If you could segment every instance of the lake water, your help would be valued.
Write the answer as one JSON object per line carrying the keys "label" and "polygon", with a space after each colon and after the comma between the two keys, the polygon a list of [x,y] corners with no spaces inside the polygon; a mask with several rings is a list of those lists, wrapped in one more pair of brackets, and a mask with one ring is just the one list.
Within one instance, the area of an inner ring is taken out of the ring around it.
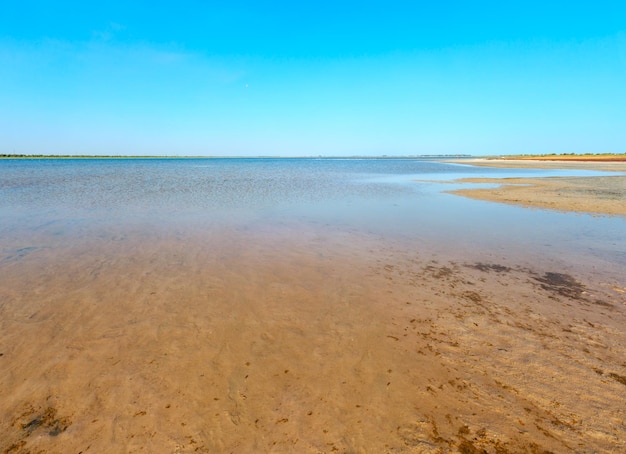
{"label": "lake water", "polygon": [[7,160],[0,162],[0,253],[7,259],[15,249],[42,248],[96,238],[124,235],[129,238],[144,239],[170,232],[194,232],[204,236],[271,233],[298,237],[302,232],[330,233],[338,231],[364,234],[398,242],[404,247],[415,247],[448,256],[467,253],[526,261],[548,260],[564,266],[582,265],[583,270],[600,266],[607,272],[626,263],[625,219],[535,210],[470,200],[442,192],[461,185],[443,182],[466,177],[502,177],[590,175],[594,172],[482,168],[445,163],[432,160],[392,159],[46,159],[40,160]]}
{"label": "lake water", "polygon": [[593,452],[608,452],[626,439],[623,359],[626,352],[623,269],[626,264],[626,219],[547,211],[472,200],[442,192],[459,187],[454,178],[593,175],[589,172],[478,168],[430,160],[396,159],[0,159],[0,451],[50,452],[446,452],[567,451],[581,445]]}

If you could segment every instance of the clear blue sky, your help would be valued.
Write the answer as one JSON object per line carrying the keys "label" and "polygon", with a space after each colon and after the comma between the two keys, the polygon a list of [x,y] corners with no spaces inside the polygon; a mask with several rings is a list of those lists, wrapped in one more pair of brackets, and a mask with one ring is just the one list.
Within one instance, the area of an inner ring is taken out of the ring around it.
{"label": "clear blue sky", "polygon": [[0,0],[0,153],[223,155],[344,155],[473,154],[626,152],[626,1],[418,2],[317,1],[308,3],[243,1],[211,2],[179,0],[175,2]]}

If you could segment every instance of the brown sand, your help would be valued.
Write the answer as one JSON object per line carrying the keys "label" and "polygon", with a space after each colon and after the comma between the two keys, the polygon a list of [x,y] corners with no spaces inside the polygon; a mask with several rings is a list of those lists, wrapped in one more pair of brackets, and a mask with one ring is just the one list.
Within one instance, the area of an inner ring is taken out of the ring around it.
{"label": "brown sand", "polygon": [[626,153],[621,154],[581,154],[541,155],[527,155],[493,158],[488,158],[486,159],[508,160],[539,161],[577,162],[626,162]]}
{"label": "brown sand", "polygon": [[150,238],[116,235],[82,239],[50,249],[3,249],[0,294],[0,453],[131,452],[368,452],[465,453],[622,452],[626,447],[626,281],[584,279],[538,265],[536,269],[501,263],[441,259],[360,234],[300,231],[297,236],[278,232],[251,235],[172,233]]}
{"label": "brown sand", "polygon": [[577,160],[556,160],[552,159],[548,160],[534,159],[510,159],[506,158],[500,159],[472,158],[474,159],[451,160],[450,162],[480,166],[503,168],[530,168],[553,169],[571,169],[590,170],[626,172],[626,161]]}
{"label": "brown sand", "polygon": [[[555,210],[626,216],[626,175],[610,175],[611,176],[575,177],[521,178],[505,178],[501,179],[485,178],[469,178],[457,180],[464,183],[490,183],[500,185],[493,188],[472,188],[449,191],[451,193],[477,199]],[[462,162],[482,166],[516,168],[540,168],[597,170],[626,172],[626,162],[557,162],[505,160],[468,160]]]}

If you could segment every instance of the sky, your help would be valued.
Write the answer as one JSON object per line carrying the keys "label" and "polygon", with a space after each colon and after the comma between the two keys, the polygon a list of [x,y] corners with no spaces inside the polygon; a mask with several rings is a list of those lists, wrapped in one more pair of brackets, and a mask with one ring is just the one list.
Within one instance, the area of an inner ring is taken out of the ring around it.
{"label": "sky", "polygon": [[266,156],[390,156],[447,154],[493,155],[563,153],[626,153],[626,2],[622,1],[400,1],[227,1],[62,1],[0,0],[0,153],[33,154]]}

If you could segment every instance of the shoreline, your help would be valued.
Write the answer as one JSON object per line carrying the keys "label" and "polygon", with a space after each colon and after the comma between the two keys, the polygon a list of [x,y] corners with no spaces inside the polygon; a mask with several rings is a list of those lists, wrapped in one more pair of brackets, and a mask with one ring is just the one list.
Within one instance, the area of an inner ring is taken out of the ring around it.
{"label": "shoreline", "polygon": [[138,155],[12,155],[0,154],[0,160],[56,160],[79,159],[210,159],[214,160],[223,159],[275,159],[332,160],[344,160],[348,159],[363,160],[442,160],[440,161],[455,159],[462,160],[475,158],[470,156],[458,155],[402,155],[396,156],[376,155],[326,156],[322,155],[298,156],[268,155],[252,155],[248,156],[244,155]]}
{"label": "shoreline", "polygon": [[535,158],[517,159],[499,158],[495,159],[485,158],[457,159],[443,161],[449,163],[483,167],[502,168],[546,169],[561,169],[588,170],[612,172],[626,172],[626,160],[619,160],[585,159],[581,158],[571,159],[543,159],[537,157]]}
{"label": "shoreline", "polygon": [[613,174],[619,172],[626,172],[626,162],[552,160],[499,160],[474,159],[454,162],[468,165],[501,168],[522,168],[555,169],[590,170],[607,172],[607,176],[571,177],[486,178],[467,178],[454,181],[459,183],[494,184],[499,186],[491,188],[471,188],[454,190],[445,192],[474,199],[517,205],[529,208],[535,208],[600,215],[626,216],[626,175]]}

